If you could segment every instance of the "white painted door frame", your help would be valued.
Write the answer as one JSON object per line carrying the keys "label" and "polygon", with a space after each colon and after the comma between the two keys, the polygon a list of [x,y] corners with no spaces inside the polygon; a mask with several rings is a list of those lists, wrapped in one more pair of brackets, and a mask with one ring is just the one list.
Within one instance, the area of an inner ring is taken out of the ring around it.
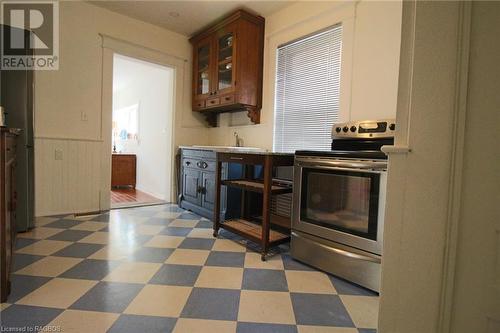
{"label": "white painted door frame", "polygon": [[174,70],[173,98],[172,113],[169,126],[170,134],[170,138],[169,151],[164,153],[170,158],[169,183],[170,193],[170,199],[175,198],[176,186],[175,168],[176,157],[175,145],[174,142],[176,125],[176,109],[182,105],[183,99],[183,91],[185,75],[185,65],[187,60],[163,52],[106,35],[101,34],[102,42],[103,58],[102,81],[102,108],[101,131],[102,144],[101,155],[100,210],[105,211],[110,209],[111,167],[111,151],[112,139],[111,135],[112,121],[113,87],[113,55],[117,53],[134,58],[169,67]]}
{"label": "white painted door frame", "polygon": [[460,213],[460,201],[467,90],[467,82],[470,30],[470,2],[403,1],[402,39],[397,114],[398,127],[395,140],[395,146],[385,149],[389,156],[389,172],[383,259],[382,284],[379,319],[379,333],[434,333],[450,332],[450,314],[452,306],[458,221]]}

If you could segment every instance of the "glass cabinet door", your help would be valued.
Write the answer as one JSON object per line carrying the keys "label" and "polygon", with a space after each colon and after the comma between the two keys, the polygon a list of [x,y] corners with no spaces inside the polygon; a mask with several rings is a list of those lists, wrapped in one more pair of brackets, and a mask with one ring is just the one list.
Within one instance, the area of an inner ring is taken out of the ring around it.
{"label": "glass cabinet door", "polygon": [[211,52],[210,51],[211,47],[210,43],[206,43],[199,46],[197,50],[197,68],[196,95],[204,95],[210,93],[210,56]]}
{"label": "glass cabinet door", "polygon": [[233,86],[234,62],[233,60],[234,52],[234,42],[235,40],[233,32],[225,32],[222,36],[218,37],[217,44],[217,90],[220,91],[234,87]]}

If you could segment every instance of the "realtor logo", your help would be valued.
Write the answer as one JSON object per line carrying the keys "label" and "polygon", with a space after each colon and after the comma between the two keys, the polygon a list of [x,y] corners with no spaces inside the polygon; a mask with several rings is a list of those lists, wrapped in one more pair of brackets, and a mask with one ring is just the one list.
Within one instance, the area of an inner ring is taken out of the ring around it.
{"label": "realtor logo", "polygon": [[57,1],[2,1],[1,6],[1,59],[0,68],[3,70],[24,70],[28,69],[41,70],[57,70],[59,65],[59,10]]}

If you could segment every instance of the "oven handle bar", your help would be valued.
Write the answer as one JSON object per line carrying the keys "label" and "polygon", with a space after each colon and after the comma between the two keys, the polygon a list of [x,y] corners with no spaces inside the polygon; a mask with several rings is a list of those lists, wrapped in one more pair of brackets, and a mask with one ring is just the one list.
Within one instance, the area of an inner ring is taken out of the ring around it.
{"label": "oven handle bar", "polygon": [[[319,242],[314,242],[314,246],[319,246],[318,245],[326,250],[337,253],[337,254],[348,257],[360,260],[378,263],[380,262],[380,259],[373,257],[366,256],[359,254],[328,246]],[[312,244],[312,241],[306,238],[302,237],[303,241],[311,242]],[[292,235],[293,233],[295,236],[299,236],[294,232],[292,230]]]}
{"label": "oven handle bar", "polygon": [[335,160],[313,159],[308,159],[296,158],[296,164],[299,166],[307,166],[320,167],[337,168],[352,169],[375,170],[387,170],[387,162],[356,161],[339,161]]}

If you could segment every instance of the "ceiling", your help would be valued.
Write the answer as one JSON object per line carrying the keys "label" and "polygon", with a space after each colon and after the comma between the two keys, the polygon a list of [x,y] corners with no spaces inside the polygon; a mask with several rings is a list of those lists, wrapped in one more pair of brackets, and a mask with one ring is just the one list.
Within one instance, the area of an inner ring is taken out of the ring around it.
{"label": "ceiling", "polygon": [[150,23],[187,36],[191,36],[196,32],[218,19],[236,9],[243,8],[265,17],[293,3],[294,1],[209,1],[188,1],[88,1],[91,3],[100,7],[146,22]]}

